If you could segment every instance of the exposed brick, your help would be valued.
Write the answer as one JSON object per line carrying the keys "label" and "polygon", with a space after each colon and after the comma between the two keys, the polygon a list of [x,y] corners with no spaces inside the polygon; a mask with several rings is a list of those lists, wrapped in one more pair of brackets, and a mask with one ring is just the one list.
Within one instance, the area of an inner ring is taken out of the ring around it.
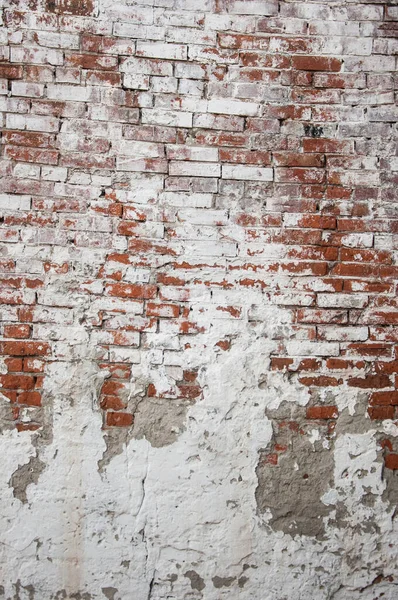
{"label": "exposed brick", "polygon": [[27,391],[19,394],[18,393],[18,398],[17,400],[19,404],[22,404],[30,406],[41,406],[41,396],[40,392],[34,391]]}
{"label": "exposed brick", "polygon": [[384,392],[375,392],[371,394],[370,400],[370,404],[373,406],[379,405],[382,406],[387,406],[389,405],[394,406],[398,405],[398,391],[386,391]]}
{"label": "exposed brick", "polygon": [[[332,488],[342,489],[340,478],[350,473],[357,452],[341,452],[342,435],[372,433],[379,453],[359,451],[371,492],[394,504],[398,447],[393,427],[398,418],[397,184],[396,99],[397,8],[382,0],[338,2],[255,0],[129,0],[114,3],[89,0],[10,0],[3,9],[0,56],[1,161],[0,238],[2,249],[0,289],[1,429],[9,455],[18,446],[6,479],[11,487],[6,512],[21,559],[16,561],[10,545],[5,545],[3,593],[8,597],[35,589],[41,598],[58,597],[54,567],[67,574],[69,595],[100,594],[103,575],[94,564],[87,583],[84,571],[74,572],[80,553],[48,553],[50,562],[32,551],[32,515],[41,522],[39,499],[45,496],[48,507],[58,502],[60,514],[82,513],[73,491],[84,498],[84,513],[93,508],[85,474],[100,471],[95,484],[100,498],[106,484],[107,518],[121,539],[96,539],[100,565],[105,564],[101,552],[108,549],[116,566],[125,562],[118,549],[143,542],[124,535],[123,516],[129,512],[160,527],[150,533],[160,548],[176,546],[171,525],[162,526],[187,480],[195,483],[195,518],[216,539],[213,515],[205,516],[204,490],[211,499],[215,486],[256,479],[255,509],[260,518],[265,509],[268,530],[292,536],[299,557],[305,553],[313,570],[295,573],[297,590],[318,590],[317,573],[323,564],[322,594],[330,598],[340,585],[339,572],[331,577],[330,539],[335,522]],[[368,543],[379,551],[351,557],[352,573],[367,573],[387,597],[395,595],[382,558],[395,554],[373,524],[382,517],[384,503],[365,501]],[[339,530],[359,529],[350,507],[361,505],[348,476]],[[255,580],[240,578],[225,584],[233,599],[244,584],[247,597],[258,597]],[[287,572],[276,574],[271,585],[279,597],[296,595]],[[133,485],[121,470],[125,466],[145,494],[132,506]],[[177,597],[192,596],[192,578],[180,577]],[[185,566],[204,575],[207,549],[199,546],[197,564]],[[137,562],[138,595],[147,597],[146,576]],[[151,521],[153,483],[164,508]],[[65,510],[62,490],[66,476],[76,480]],[[267,567],[256,564],[257,548],[251,548],[258,581],[267,581]],[[126,587],[116,567],[109,594]],[[223,473],[217,455],[216,435],[229,464]],[[174,592],[161,587],[155,573],[152,590],[160,597]],[[310,549],[309,538],[326,542],[320,556]],[[214,454],[195,479],[195,470],[208,449]],[[187,466],[161,475],[151,468],[178,464]],[[349,585],[351,594],[373,592],[364,583]],[[77,549],[87,546],[85,527],[78,530]],[[230,547],[228,520],[218,525]],[[77,445],[85,465],[81,474],[75,459]],[[55,528],[52,547],[65,549]],[[93,513],[99,534],[104,529],[101,514]],[[354,407],[363,420],[351,418],[344,406]],[[185,530],[180,529],[178,545],[187,547]],[[65,454],[59,435],[71,441]],[[264,565],[276,562],[265,550]],[[184,502],[178,504],[179,515],[184,522]],[[235,511],[232,495],[225,512]],[[382,486],[378,479],[385,459]]]}
{"label": "exposed brick", "polygon": [[119,283],[121,284],[106,284],[106,291],[112,296],[117,296],[123,298],[139,298],[150,299],[155,297],[157,293],[157,287],[153,285],[138,285]]}
{"label": "exposed brick", "polygon": [[4,337],[15,338],[21,338],[19,339],[27,338],[30,336],[30,332],[31,330],[29,325],[9,325],[4,327]]}
{"label": "exposed brick", "polygon": [[0,352],[6,355],[19,356],[44,356],[49,354],[50,348],[48,342],[24,341],[4,341],[0,343]]}
{"label": "exposed brick", "polygon": [[23,67],[19,65],[15,65],[6,63],[0,63],[0,78],[11,79],[21,79],[23,75]]}
{"label": "exposed brick", "polygon": [[323,387],[327,387],[331,386],[333,387],[339,385],[339,380],[334,377],[326,376],[320,376],[318,377],[301,377],[299,380],[301,384],[308,386]]}
{"label": "exposed brick", "polygon": [[374,420],[393,419],[394,417],[395,411],[394,407],[390,406],[374,406],[368,408],[368,413],[371,419]]}
{"label": "exposed brick", "polygon": [[326,57],[306,56],[294,56],[292,59],[292,67],[299,70],[318,71],[340,71],[342,63],[342,61],[338,59]]}
{"label": "exposed brick", "polygon": [[69,14],[79,16],[88,16],[92,14],[94,8],[94,4],[92,0],[45,0],[45,10],[48,12],[54,12],[58,14]]}
{"label": "exposed brick", "polygon": [[312,407],[308,407],[306,411],[306,415],[308,419],[334,419],[338,417],[338,410],[336,406],[314,406]]}
{"label": "exposed brick", "polygon": [[348,385],[352,387],[356,387],[368,389],[369,388],[383,388],[391,386],[391,382],[390,378],[386,375],[369,375],[364,378],[353,378],[348,380]]}
{"label": "exposed brick", "polygon": [[134,416],[128,413],[108,411],[106,415],[106,425],[113,427],[129,427],[133,424],[134,420]]}
{"label": "exposed brick", "polygon": [[10,374],[6,375],[0,375],[0,383],[4,388],[15,389],[28,390],[34,388],[35,382],[34,378],[32,376],[24,375],[15,375]]}
{"label": "exposed brick", "polygon": [[396,470],[398,469],[398,454],[389,453],[385,458],[385,467],[389,469]]}

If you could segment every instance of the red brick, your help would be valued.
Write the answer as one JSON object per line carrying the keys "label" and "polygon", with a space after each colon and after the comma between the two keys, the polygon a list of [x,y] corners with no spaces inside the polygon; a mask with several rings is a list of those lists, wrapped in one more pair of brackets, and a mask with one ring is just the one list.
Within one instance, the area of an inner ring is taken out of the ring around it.
{"label": "red brick", "polygon": [[310,138],[303,140],[303,148],[304,152],[315,153],[339,153],[343,154],[352,153],[354,148],[352,141],[343,141],[331,139],[314,139]]}
{"label": "red brick", "polygon": [[338,417],[338,410],[336,406],[315,406],[311,407],[308,407],[306,411],[306,417],[309,419],[315,419],[319,420],[328,419],[334,419]]}
{"label": "red brick", "polygon": [[178,305],[168,304],[162,303],[164,304],[157,304],[148,302],[146,309],[146,314],[149,316],[168,318],[174,318],[178,317],[180,312],[180,308]]}
{"label": "red brick", "polygon": [[349,379],[347,383],[352,387],[356,387],[365,389],[376,388],[383,388],[391,386],[391,382],[390,378],[386,375],[369,375],[364,378],[357,377]]}
{"label": "red brick", "polygon": [[271,369],[274,370],[284,370],[289,368],[293,363],[293,359],[287,358],[272,357],[271,360]]}
{"label": "red brick", "polygon": [[35,423],[29,422],[31,423],[18,423],[16,424],[16,428],[18,432],[27,431],[35,431],[39,429],[40,429],[40,425]]}
{"label": "red brick", "polygon": [[198,385],[188,385],[178,384],[178,396],[179,398],[190,399],[194,399],[201,395],[202,390],[200,386]]}
{"label": "red brick", "polygon": [[301,360],[297,368],[297,371],[318,371],[321,367],[321,361],[320,361],[316,359],[307,358],[302,360]]}
{"label": "red brick", "polygon": [[21,389],[26,390],[34,388],[35,382],[34,378],[32,376],[24,375],[16,375],[8,374],[6,375],[0,375],[0,383],[4,388],[15,389]]}
{"label": "red brick", "polygon": [[45,8],[46,12],[53,12],[61,15],[65,14],[69,14],[79,16],[90,16],[94,9],[94,5],[93,0],[45,0]]}
{"label": "red brick", "polygon": [[397,470],[398,468],[398,454],[391,453],[386,455],[385,460],[385,467],[392,470]]}
{"label": "red brick", "polygon": [[224,351],[226,351],[230,349],[231,344],[229,340],[219,340],[215,345],[220,348]]}
{"label": "red brick", "polygon": [[49,354],[50,350],[49,344],[45,342],[27,341],[19,341],[21,342],[13,341],[4,341],[0,343],[0,350],[2,354],[16,356],[45,356]]}
{"label": "red brick", "polygon": [[117,57],[100,54],[94,54],[71,54],[65,56],[65,65],[67,66],[80,67],[84,69],[101,70],[117,70],[118,66],[118,62]]}
{"label": "red brick", "polygon": [[26,372],[36,373],[40,373],[44,372],[45,362],[35,357],[33,358],[24,358],[23,361],[23,370]]}
{"label": "red brick", "polygon": [[4,337],[11,338],[17,338],[21,339],[25,338],[29,338],[31,329],[29,325],[9,325],[4,327]]}
{"label": "red brick", "polygon": [[40,163],[45,164],[52,165],[56,165],[58,161],[58,152],[54,150],[46,150],[38,149],[16,146],[6,146],[5,151],[5,157],[19,161],[26,162]]}
{"label": "red brick", "polygon": [[384,373],[389,374],[398,373],[398,360],[394,360],[396,361],[389,361],[375,362],[374,365],[375,371],[378,373]]}
{"label": "red brick", "polygon": [[324,170],[320,169],[303,168],[295,167],[287,168],[281,167],[275,169],[275,175],[276,181],[282,182],[299,183],[322,183],[325,179],[325,174]]}
{"label": "red brick", "polygon": [[111,372],[113,378],[124,379],[129,379],[131,374],[131,366],[124,364],[118,364],[101,363],[99,367],[107,370]]}
{"label": "red brick", "polygon": [[7,367],[9,373],[12,372],[21,372],[23,369],[23,359],[19,358],[5,358],[4,361]]}
{"label": "red brick", "polygon": [[23,67],[18,65],[14,65],[7,63],[0,63],[0,78],[9,79],[21,79],[23,76]]}
{"label": "red brick", "polygon": [[27,391],[19,394],[18,395],[18,403],[30,406],[41,406],[41,393],[36,391]]}
{"label": "red brick", "polygon": [[327,376],[320,376],[318,377],[302,377],[298,380],[302,385],[320,387],[324,387],[335,386],[339,385],[340,381],[333,377]]}
{"label": "red brick", "polygon": [[119,412],[114,412],[108,411],[106,414],[106,425],[116,427],[129,427],[133,425],[134,421],[134,415],[129,413]]}
{"label": "red brick", "polygon": [[323,154],[311,154],[287,152],[273,152],[273,157],[275,165],[280,166],[303,167],[323,167],[325,162]]}
{"label": "red brick", "polygon": [[271,152],[256,151],[250,150],[226,149],[222,148],[219,152],[220,161],[224,162],[233,163],[249,164],[260,165],[267,165],[271,164]]}
{"label": "red brick", "polygon": [[59,164],[62,166],[76,168],[80,167],[84,169],[112,169],[115,165],[115,161],[114,157],[107,157],[107,156],[76,152],[61,152]]}
{"label": "red brick", "polygon": [[263,454],[261,457],[261,464],[265,464],[276,465],[278,464],[278,455],[275,453],[269,453],[267,454]]}
{"label": "red brick", "polygon": [[55,142],[54,134],[42,133],[27,131],[4,131],[2,138],[6,144],[9,144],[21,146],[26,146],[34,148],[54,148]]}
{"label": "red brick", "polygon": [[104,410],[110,410],[108,409],[115,411],[124,410],[127,406],[126,402],[122,401],[119,397],[115,396],[108,395],[103,397],[100,403],[101,408]]}
{"label": "red brick", "polygon": [[342,63],[342,61],[338,59],[326,57],[317,56],[293,56],[292,59],[292,66],[294,69],[312,71],[340,71]]}
{"label": "red brick", "polygon": [[285,69],[289,69],[291,65],[291,61],[290,57],[279,54],[279,55],[266,54],[259,52],[247,52],[245,51],[240,53],[240,60],[242,65],[246,67],[257,67],[268,68]]}
{"label": "red brick", "polygon": [[398,406],[398,391],[387,391],[383,392],[375,392],[371,394],[370,401],[370,405],[375,406]]}
{"label": "red brick", "polygon": [[116,284],[106,284],[105,288],[107,293],[112,296],[124,298],[130,298],[151,299],[156,297],[157,293],[157,286],[153,285],[147,285],[131,284],[120,283]]}
{"label": "red brick", "polygon": [[373,420],[394,419],[395,410],[393,406],[377,406],[368,408],[368,413],[371,419]]}
{"label": "red brick", "polygon": [[105,381],[101,389],[102,394],[109,395],[116,395],[121,391],[127,390],[126,386],[125,385],[122,381],[112,379],[108,379],[110,380]]}

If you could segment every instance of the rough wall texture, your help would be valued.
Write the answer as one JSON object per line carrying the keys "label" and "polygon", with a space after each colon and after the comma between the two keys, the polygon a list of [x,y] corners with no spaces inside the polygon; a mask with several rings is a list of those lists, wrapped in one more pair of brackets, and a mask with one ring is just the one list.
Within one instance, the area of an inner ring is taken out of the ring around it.
{"label": "rough wall texture", "polygon": [[10,0],[2,10],[0,81],[3,128],[1,142],[1,355],[0,439],[2,503],[1,524],[0,597],[6,600],[220,600],[395,600],[398,596],[398,389],[398,348],[395,250],[397,246],[396,68],[398,4],[373,0],[328,2],[259,0]]}

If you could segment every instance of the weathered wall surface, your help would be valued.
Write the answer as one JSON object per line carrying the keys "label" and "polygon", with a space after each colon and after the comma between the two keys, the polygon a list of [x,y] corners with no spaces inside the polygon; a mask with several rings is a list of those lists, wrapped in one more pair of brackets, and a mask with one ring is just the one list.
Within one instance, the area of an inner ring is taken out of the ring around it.
{"label": "weathered wall surface", "polygon": [[8,0],[3,9],[0,73],[2,122],[1,153],[1,371],[0,422],[1,490],[0,598],[7,600],[356,600],[395,600],[398,596],[398,437],[396,252],[397,212],[396,100],[397,3],[377,1],[193,0]]}

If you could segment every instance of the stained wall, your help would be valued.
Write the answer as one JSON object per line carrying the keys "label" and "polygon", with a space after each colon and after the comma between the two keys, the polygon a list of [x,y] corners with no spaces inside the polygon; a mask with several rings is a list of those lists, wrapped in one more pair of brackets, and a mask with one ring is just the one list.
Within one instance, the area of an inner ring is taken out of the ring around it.
{"label": "stained wall", "polygon": [[2,11],[0,79],[1,134],[1,370],[0,423],[1,489],[0,599],[9,600],[356,600],[397,599],[398,433],[396,255],[397,242],[396,69],[398,4],[378,1],[196,0],[7,0]]}

